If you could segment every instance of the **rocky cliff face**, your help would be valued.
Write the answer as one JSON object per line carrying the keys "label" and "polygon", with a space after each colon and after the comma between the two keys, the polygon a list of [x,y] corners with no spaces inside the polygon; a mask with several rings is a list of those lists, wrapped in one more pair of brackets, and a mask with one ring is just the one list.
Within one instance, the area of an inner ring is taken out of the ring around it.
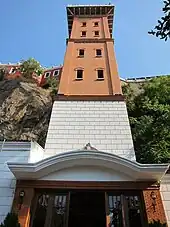
{"label": "rocky cliff face", "polygon": [[44,146],[50,118],[52,107],[52,99],[50,95],[50,91],[39,87],[33,83],[22,82],[21,80],[6,80],[0,82],[0,140],[6,139],[7,140],[35,140],[42,146]]}

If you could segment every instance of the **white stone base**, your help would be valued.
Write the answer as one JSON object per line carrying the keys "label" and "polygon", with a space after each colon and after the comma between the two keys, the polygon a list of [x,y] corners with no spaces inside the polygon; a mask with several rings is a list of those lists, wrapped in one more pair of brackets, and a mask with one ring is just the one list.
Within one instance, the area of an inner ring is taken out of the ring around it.
{"label": "white stone base", "polygon": [[[11,158],[18,157],[16,156],[21,155],[21,152],[0,152],[0,225],[4,218],[6,217],[7,213],[11,211],[12,204],[15,191],[16,180],[14,176],[10,170],[8,168],[6,162],[7,161],[11,160]],[[23,152],[23,155],[25,155],[25,152]],[[28,157],[28,154],[27,155]]]}
{"label": "white stone base", "polygon": [[44,157],[45,158],[52,156],[56,154],[68,151],[82,149],[88,142],[94,147],[99,150],[115,154],[130,160],[135,160],[135,155],[131,133],[126,106],[125,102],[120,101],[54,101],[53,108],[50,122],[47,137],[45,148]]}
{"label": "white stone base", "polygon": [[31,142],[5,142],[5,143],[0,141],[0,225],[4,218],[6,217],[7,213],[11,211],[11,207],[13,202],[13,196],[14,198],[16,180],[14,176],[7,166],[7,161],[14,161],[19,158],[22,162],[28,162],[29,151],[31,146]]}
{"label": "white stone base", "polygon": [[166,174],[162,180],[161,182],[161,186],[160,189],[163,203],[166,216],[167,220],[168,227],[170,227],[170,174]]}

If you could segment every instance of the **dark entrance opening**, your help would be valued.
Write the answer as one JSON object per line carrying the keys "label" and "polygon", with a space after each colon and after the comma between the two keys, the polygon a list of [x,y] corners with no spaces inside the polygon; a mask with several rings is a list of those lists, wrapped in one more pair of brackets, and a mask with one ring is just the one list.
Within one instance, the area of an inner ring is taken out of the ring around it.
{"label": "dark entrance opening", "polygon": [[99,227],[105,227],[106,225],[105,201],[105,193],[103,192],[98,192],[84,191],[82,192],[72,192],[70,195],[70,201],[69,216],[68,227],[92,227],[96,226]]}

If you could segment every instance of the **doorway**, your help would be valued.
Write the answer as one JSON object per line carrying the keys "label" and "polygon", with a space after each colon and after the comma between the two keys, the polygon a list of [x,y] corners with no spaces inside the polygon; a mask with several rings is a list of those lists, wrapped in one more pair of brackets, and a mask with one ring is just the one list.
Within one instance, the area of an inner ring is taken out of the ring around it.
{"label": "doorway", "polygon": [[61,191],[41,191],[36,193],[32,204],[31,211],[31,216],[30,227],[96,227],[107,227],[105,226],[114,227],[140,227],[145,226],[146,216],[142,203],[142,198],[139,191],[127,191],[119,192],[113,191],[107,192],[101,191],[85,190],[81,190]]}
{"label": "doorway", "polygon": [[78,192],[71,192],[70,195],[70,201],[69,214],[68,227],[92,227],[96,226],[101,227],[105,227],[106,225],[105,201],[105,193],[103,192],[89,191],[80,191]]}

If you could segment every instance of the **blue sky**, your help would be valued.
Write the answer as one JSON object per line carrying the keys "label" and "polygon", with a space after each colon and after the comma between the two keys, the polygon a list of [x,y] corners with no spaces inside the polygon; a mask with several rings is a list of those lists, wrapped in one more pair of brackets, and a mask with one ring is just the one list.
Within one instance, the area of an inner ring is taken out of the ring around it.
{"label": "blue sky", "polygon": [[170,41],[165,42],[147,34],[147,31],[154,27],[158,18],[162,15],[161,9],[163,0],[115,0],[113,1],[97,0],[27,0],[0,0],[0,63],[15,62],[32,57],[39,61],[44,66],[49,66],[63,64],[63,60],[65,51],[65,40],[67,36],[67,27],[66,12],[65,8],[67,4],[107,4],[111,1],[115,6],[114,29],[115,47],[118,66],[120,76],[124,78],[131,77],[138,77],[167,74],[170,74]]}

